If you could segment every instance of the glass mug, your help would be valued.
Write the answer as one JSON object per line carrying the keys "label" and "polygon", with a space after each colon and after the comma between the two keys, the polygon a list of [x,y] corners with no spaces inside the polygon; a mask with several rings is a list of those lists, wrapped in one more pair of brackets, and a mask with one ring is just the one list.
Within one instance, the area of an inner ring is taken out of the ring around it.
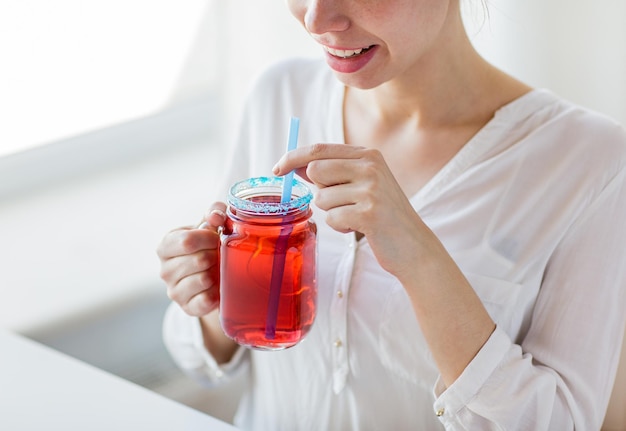
{"label": "glass mug", "polygon": [[308,187],[298,180],[293,180],[291,202],[281,203],[283,177],[257,177],[238,182],[231,187],[228,197],[227,220],[220,234],[220,322],[225,334],[240,345],[263,350],[279,350],[294,346],[302,340],[310,330],[316,315],[317,293],[317,247],[316,243],[317,227],[311,218],[312,212],[309,206],[312,196]]}

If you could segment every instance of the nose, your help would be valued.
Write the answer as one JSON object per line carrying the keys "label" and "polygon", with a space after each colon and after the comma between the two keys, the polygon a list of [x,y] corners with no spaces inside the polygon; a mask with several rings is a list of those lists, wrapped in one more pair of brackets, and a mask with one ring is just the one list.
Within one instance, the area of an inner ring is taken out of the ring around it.
{"label": "nose", "polygon": [[311,0],[304,14],[304,27],[312,34],[316,34],[320,35],[324,33],[346,31],[349,27],[351,22],[349,18],[342,9],[343,0]]}

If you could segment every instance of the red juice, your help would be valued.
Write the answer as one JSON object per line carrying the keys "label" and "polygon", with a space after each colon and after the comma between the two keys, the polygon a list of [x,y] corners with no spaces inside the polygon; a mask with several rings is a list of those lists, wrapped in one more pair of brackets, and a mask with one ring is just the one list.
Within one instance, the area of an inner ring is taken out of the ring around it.
{"label": "red juice", "polygon": [[[308,204],[304,207],[282,213],[262,213],[250,208],[238,209],[231,204],[228,209],[229,223],[222,237],[220,279],[220,319],[224,332],[239,344],[258,349],[279,350],[295,345],[308,333],[315,319],[317,295],[316,274],[316,226],[310,218],[311,212]],[[272,195],[247,197],[248,202],[267,203],[272,204],[280,200],[280,196]]]}

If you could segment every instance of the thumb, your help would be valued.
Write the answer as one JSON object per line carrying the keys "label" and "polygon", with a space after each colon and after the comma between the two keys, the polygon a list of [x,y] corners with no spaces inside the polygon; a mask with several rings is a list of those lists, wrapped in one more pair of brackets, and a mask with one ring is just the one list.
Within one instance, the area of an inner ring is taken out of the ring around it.
{"label": "thumb", "polygon": [[215,202],[209,209],[205,214],[202,221],[198,227],[199,229],[203,229],[209,227],[216,228],[220,227],[224,225],[227,219],[226,212],[226,205],[222,202]]}

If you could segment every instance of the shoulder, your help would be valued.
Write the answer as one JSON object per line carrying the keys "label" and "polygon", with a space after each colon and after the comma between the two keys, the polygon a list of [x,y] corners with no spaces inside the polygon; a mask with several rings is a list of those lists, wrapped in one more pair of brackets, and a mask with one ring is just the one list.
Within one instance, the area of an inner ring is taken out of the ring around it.
{"label": "shoulder", "polygon": [[549,119],[548,125],[552,124],[556,128],[564,130],[563,145],[570,146],[580,146],[586,149],[599,151],[622,157],[626,156],[626,129],[620,124],[609,116],[585,107],[555,95],[548,95],[552,97],[552,103],[547,106]]}
{"label": "shoulder", "polygon": [[608,142],[616,144],[617,148],[623,148],[626,143],[626,133],[624,127],[612,118],[606,115],[570,102],[563,100],[561,102],[564,112],[563,116],[573,130],[581,134],[580,137],[584,139],[591,139],[596,141],[600,138],[609,138]]}
{"label": "shoulder", "polygon": [[521,175],[523,184],[541,184],[540,192],[549,191],[555,200],[560,193],[562,199],[573,201],[579,199],[583,202],[591,202],[616,178],[620,178],[626,170],[626,129],[616,121],[605,115],[567,100],[547,90],[540,89],[528,93],[496,113],[496,132],[493,137],[496,142],[488,156],[497,155],[500,162],[500,173],[508,169]]}
{"label": "shoulder", "polygon": [[626,165],[626,130],[623,125],[606,115],[567,101],[561,101],[564,108],[563,119],[566,129],[566,139],[564,145],[571,147],[572,151],[578,151],[587,164],[595,165],[590,159],[597,159],[598,167],[602,166],[609,175],[625,169]]}
{"label": "shoulder", "polygon": [[298,99],[312,97],[333,87],[337,82],[334,76],[322,59],[300,58],[295,58],[281,61],[272,65],[263,71],[254,81],[252,93],[258,95],[275,99],[277,97],[294,99]]}
{"label": "shoulder", "polygon": [[612,184],[622,183],[626,169],[626,128],[609,116],[561,98],[556,98],[551,108],[551,120],[545,124],[546,132],[542,134],[549,139],[554,138],[552,148],[548,150],[549,156],[556,180],[566,178],[571,188],[571,196],[586,196],[584,201],[591,205]]}
{"label": "shoulder", "polygon": [[246,120],[249,124],[266,130],[285,118],[296,117],[307,119],[307,124],[327,124],[329,116],[340,112],[343,95],[343,86],[322,59],[303,59],[299,58],[282,61],[271,66],[258,75],[248,96],[245,106]]}
{"label": "shoulder", "polygon": [[523,120],[523,127],[530,127],[529,136],[537,145],[537,150],[543,153],[550,153],[563,163],[568,160],[579,164],[615,172],[626,167],[626,129],[611,117],[567,100],[546,90],[535,90],[534,105],[531,114]]}

